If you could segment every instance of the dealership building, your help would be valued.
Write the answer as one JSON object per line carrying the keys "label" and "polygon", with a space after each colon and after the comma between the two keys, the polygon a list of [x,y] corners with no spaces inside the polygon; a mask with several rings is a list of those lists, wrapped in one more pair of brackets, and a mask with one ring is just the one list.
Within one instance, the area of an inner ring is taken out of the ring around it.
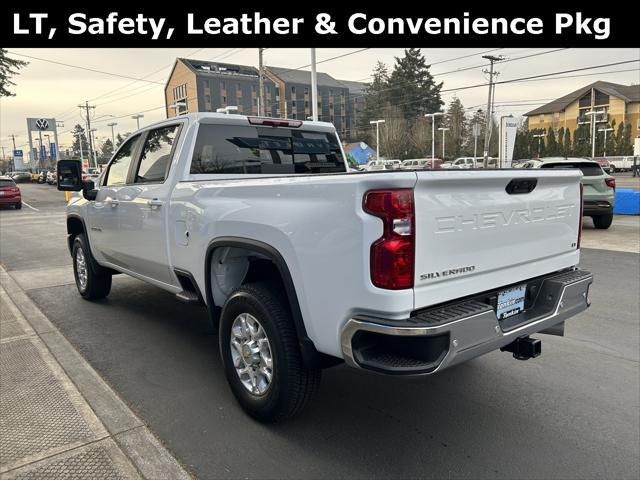
{"label": "dealership building", "polygon": [[[237,107],[237,113],[247,115],[257,115],[259,107],[259,70],[251,66],[177,58],[165,87],[165,100],[167,117],[193,112],[214,112],[218,109],[230,106]],[[358,82],[338,80],[325,73],[317,72],[318,92],[318,112],[319,120],[333,123],[341,137],[348,140],[357,137],[358,129],[364,127],[357,124],[364,107],[364,91],[366,84]],[[304,120],[311,116],[311,76],[310,71],[266,66],[264,80],[265,108],[266,116]]]}
{"label": "dealership building", "polygon": [[562,127],[573,132],[581,124],[591,124],[591,111],[595,112],[596,124],[599,128],[615,121],[618,126],[623,122],[631,125],[631,138],[638,137],[640,133],[640,85],[623,85],[602,81],[598,81],[550,102],[525,114],[528,118],[529,129],[558,129]]}

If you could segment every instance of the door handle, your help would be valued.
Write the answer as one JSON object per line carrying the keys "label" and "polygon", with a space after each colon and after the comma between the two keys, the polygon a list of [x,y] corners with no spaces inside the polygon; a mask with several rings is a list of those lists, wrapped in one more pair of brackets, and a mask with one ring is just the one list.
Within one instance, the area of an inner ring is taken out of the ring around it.
{"label": "door handle", "polygon": [[163,201],[156,198],[155,198],[147,201],[148,206],[152,208],[153,209],[161,207],[164,203]]}
{"label": "door handle", "polygon": [[119,201],[116,199],[109,199],[104,202],[110,204],[113,209],[119,205]]}

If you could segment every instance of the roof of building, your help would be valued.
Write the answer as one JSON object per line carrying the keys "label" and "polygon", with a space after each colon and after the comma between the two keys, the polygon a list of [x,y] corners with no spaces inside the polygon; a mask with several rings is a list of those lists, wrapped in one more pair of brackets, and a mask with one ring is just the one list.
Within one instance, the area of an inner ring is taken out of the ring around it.
{"label": "roof of building", "polygon": [[617,97],[627,102],[640,102],[640,85],[624,85],[601,81],[597,81],[572,92],[551,102],[544,105],[524,114],[526,116],[530,116],[547,113],[559,112],[563,110],[569,105],[583,96],[593,88],[599,90],[604,93]]}
{"label": "roof of building", "polygon": [[[286,82],[302,84],[310,84],[311,76],[310,78],[311,72],[306,70],[302,70],[287,68],[267,66],[267,68],[281,79]],[[328,74],[321,72],[317,72],[317,82],[319,86],[326,86],[342,88],[346,88],[345,86]]]}
{"label": "roof of building", "polygon": [[198,75],[213,75],[217,76],[222,75],[240,75],[256,77],[258,76],[258,69],[252,66],[234,64],[230,64],[211,61],[191,59],[182,58],[178,58],[178,60],[185,64],[188,68]]}

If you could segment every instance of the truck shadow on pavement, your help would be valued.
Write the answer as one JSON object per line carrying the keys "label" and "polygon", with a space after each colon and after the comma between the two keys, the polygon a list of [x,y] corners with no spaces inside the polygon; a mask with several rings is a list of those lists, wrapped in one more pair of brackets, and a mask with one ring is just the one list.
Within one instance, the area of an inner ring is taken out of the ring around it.
{"label": "truck shadow on pavement", "polygon": [[[586,435],[573,425],[572,417],[583,418],[593,413],[589,403],[592,380],[582,371],[583,378],[571,378],[571,369],[582,368],[563,350],[554,346],[550,354],[528,362],[517,362],[499,351],[434,376],[407,380],[357,371],[342,365],[324,371],[320,392],[310,408],[291,421],[280,425],[262,425],[243,414],[227,386],[217,350],[217,340],[204,309],[179,303],[172,295],[132,279],[115,276],[112,294],[105,300],[93,303],[82,300],[72,285],[31,290],[29,295],[75,347],[189,469],[202,478],[251,477],[255,478],[420,477],[510,477],[527,473],[534,477],[633,476],[636,467],[601,453],[604,431]],[[632,459],[633,444],[617,454]]]}

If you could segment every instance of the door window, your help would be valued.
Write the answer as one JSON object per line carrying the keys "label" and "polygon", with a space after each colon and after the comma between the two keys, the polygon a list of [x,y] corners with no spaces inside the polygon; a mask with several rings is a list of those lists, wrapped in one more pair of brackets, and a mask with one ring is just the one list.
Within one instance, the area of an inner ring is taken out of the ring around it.
{"label": "door window", "polygon": [[135,151],[137,143],[139,139],[139,134],[134,137],[128,139],[118,152],[109,165],[109,169],[105,178],[104,185],[109,186],[126,185],[129,168]]}
{"label": "door window", "polygon": [[179,125],[171,125],[155,129],[150,131],[147,136],[140,157],[140,159],[135,178],[135,183],[160,182],[164,182],[170,164],[172,151],[176,138]]}

